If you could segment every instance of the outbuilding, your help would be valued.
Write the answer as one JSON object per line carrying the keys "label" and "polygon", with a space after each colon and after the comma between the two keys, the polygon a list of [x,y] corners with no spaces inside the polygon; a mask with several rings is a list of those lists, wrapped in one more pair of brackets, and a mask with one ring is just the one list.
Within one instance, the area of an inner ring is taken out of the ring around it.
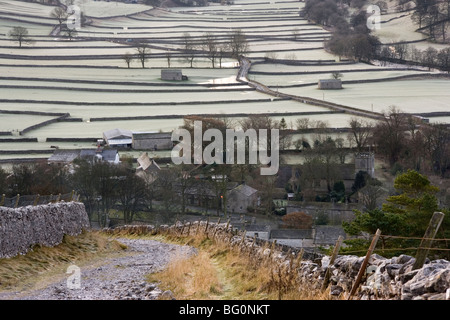
{"label": "outbuilding", "polygon": [[321,90],[325,90],[342,89],[342,81],[339,79],[323,79],[318,81],[318,88]]}
{"label": "outbuilding", "polygon": [[290,247],[300,248],[305,247],[310,248],[314,247],[313,238],[313,229],[275,229],[271,230],[270,237],[271,242],[276,240],[278,244],[292,246]]}
{"label": "outbuilding", "polygon": [[138,150],[169,150],[173,148],[172,135],[170,132],[134,132],[132,135],[132,148]]}
{"label": "outbuilding", "polygon": [[187,80],[187,77],[182,74],[182,70],[178,69],[165,69],[161,70],[161,79],[167,81],[178,81]]}
{"label": "outbuilding", "polygon": [[103,132],[103,138],[106,144],[111,147],[131,147],[132,143],[132,131],[128,130],[120,129],[114,129]]}

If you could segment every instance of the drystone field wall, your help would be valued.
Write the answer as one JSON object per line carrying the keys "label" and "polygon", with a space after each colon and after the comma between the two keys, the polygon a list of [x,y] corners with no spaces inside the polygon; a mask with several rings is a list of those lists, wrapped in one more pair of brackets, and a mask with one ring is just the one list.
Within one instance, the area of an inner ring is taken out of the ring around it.
{"label": "drystone field wall", "polygon": [[60,202],[44,205],[30,206],[15,208],[0,207],[0,258],[7,258],[26,253],[35,245],[41,245],[51,247],[60,244],[63,239],[64,235],[78,235],[85,229],[90,228],[88,216],[83,203],[77,202]]}
{"label": "drystone field wall", "polygon": [[[202,233],[215,241],[219,241],[237,249],[242,253],[252,256],[255,262],[268,260],[274,270],[294,273],[300,285],[305,284],[308,288],[312,286],[318,290],[328,290],[331,298],[348,298],[365,257],[360,257],[352,255],[338,255],[333,264],[329,265],[330,257],[293,249],[237,234],[229,223],[209,223],[204,221],[189,223],[177,223],[173,225],[164,225],[157,227],[150,225],[133,225],[123,226],[112,229],[104,229],[106,233],[119,235],[123,232],[127,234],[145,235],[168,234],[179,236],[194,236]],[[368,273],[364,276],[355,294],[352,298],[366,300],[372,299],[389,300],[450,300],[450,262],[442,259],[431,261],[427,260],[422,268],[413,270],[415,258],[407,255],[402,255],[388,259],[373,253],[366,268]],[[323,288],[324,279],[328,268],[330,276],[327,285]]]}

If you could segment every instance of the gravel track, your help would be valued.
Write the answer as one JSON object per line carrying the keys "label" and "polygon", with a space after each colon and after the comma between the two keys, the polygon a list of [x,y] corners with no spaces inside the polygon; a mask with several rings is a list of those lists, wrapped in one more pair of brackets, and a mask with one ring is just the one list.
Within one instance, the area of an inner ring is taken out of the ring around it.
{"label": "gravel track", "polygon": [[197,249],[187,246],[168,244],[153,240],[135,239],[121,239],[116,240],[128,246],[126,255],[114,258],[108,258],[100,265],[80,267],[80,288],[69,288],[76,283],[67,283],[72,274],[68,274],[64,279],[52,283],[43,289],[27,292],[0,292],[0,300],[119,300],[154,300],[162,297],[166,299],[176,299],[170,291],[163,291],[159,289],[156,283],[147,283],[144,276],[161,270],[175,257],[197,255]]}

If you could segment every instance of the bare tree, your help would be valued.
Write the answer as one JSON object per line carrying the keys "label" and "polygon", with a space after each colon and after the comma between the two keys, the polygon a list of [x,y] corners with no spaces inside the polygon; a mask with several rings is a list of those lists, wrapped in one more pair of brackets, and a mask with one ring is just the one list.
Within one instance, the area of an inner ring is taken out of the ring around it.
{"label": "bare tree", "polygon": [[422,131],[424,136],[425,142],[426,155],[429,160],[431,168],[435,174],[439,174],[444,177],[449,168],[450,164],[450,131],[445,124],[439,123],[435,123],[424,127]]}
{"label": "bare tree", "polygon": [[436,65],[435,64],[437,59],[438,50],[432,47],[428,47],[422,54],[422,63],[431,70],[432,67]]}
{"label": "bare tree", "polygon": [[374,127],[374,141],[378,151],[386,156],[391,166],[395,164],[401,157],[405,151],[407,146],[406,136],[407,124],[407,117],[394,106],[392,106],[389,111],[381,121]]}
{"label": "bare tree", "polygon": [[74,36],[75,37],[78,33],[78,31],[74,28],[65,27],[64,29],[63,27],[63,31],[65,35],[70,39],[68,40],[72,40]]}
{"label": "bare tree", "polygon": [[221,44],[219,47],[218,53],[219,67],[222,68],[222,61],[227,55],[227,48],[228,48],[227,44]]}
{"label": "bare tree", "polygon": [[122,58],[123,58],[123,59],[127,65],[128,68],[130,68],[130,65],[133,59],[133,55],[127,52],[127,53],[124,54]]}
{"label": "bare tree", "polygon": [[192,36],[188,33],[187,32],[182,35],[183,49],[182,49],[184,56],[184,60],[188,63],[189,63],[191,68],[193,67],[193,63],[196,56],[196,47],[194,43]]}
{"label": "bare tree", "polygon": [[172,57],[171,50],[169,49],[167,50],[165,55],[167,60],[168,68],[170,68],[171,64],[171,59]]}
{"label": "bare tree", "polygon": [[370,138],[371,138],[373,130],[373,125],[368,121],[364,120],[354,117],[352,117],[349,122],[350,127],[350,131],[348,135],[348,139],[351,143],[355,143],[357,151],[363,151],[367,146]]}
{"label": "bare tree", "polygon": [[218,42],[216,36],[210,33],[206,33],[204,37],[203,44],[203,49],[205,50],[207,57],[211,62],[212,64],[212,68],[215,68],[215,63],[218,56],[219,50]]}
{"label": "bare tree", "polygon": [[337,80],[342,78],[343,76],[343,74],[337,71],[335,73],[334,71],[331,75],[332,79],[336,79]]}
{"label": "bare tree", "polygon": [[440,50],[437,56],[437,61],[439,68],[450,73],[450,48],[445,48],[441,50]]}
{"label": "bare tree", "polygon": [[60,29],[62,27],[62,23],[67,19],[68,15],[66,11],[61,7],[57,7],[53,9],[50,14],[50,17],[54,18],[58,20],[59,25]]}
{"label": "bare tree", "polygon": [[31,43],[35,42],[28,36],[29,33],[27,28],[20,26],[16,26],[18,27],[14,27],[9,31],[8,36],[13,40],[18,42],[19,43],[19,47],[22,47],[22,43]]}
{"label": "bare tree", "polygon": [[231,53],[231,57],[237,60],[243,55],[247,54],[249,51],[249,44],[246,36],[243,31],[239,29],[231,33],[229,45]]}
{"label": "bare tree", "polygon": [[401,42],[400,43],[396,43],[394,46],[395,52],[399,60],[403,60],[405,58],[409,51],[409,46],[407,43]]}
{"label": "bare tree", "polygon": [[136,49],[139,61],[141,62],[142,68],[145,68],[145,63],[148,59],[150,52],[151,51],[149,47],[146,43],[145,43],[142,42],[137,44]]}

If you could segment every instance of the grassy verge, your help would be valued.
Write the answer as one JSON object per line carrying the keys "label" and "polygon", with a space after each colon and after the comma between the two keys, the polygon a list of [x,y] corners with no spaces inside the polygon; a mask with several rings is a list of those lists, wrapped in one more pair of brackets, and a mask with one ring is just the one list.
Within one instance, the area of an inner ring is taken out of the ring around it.
{"label": "grassy verge", "polygon": [[30,287],[39,282],[45,281],[45,279],[53,276],[58,273],[66,276],[65,271],[70,264],[76,264],[80,266],[95,259],[103,258],[106,254],[117,253],[123,251],[126,247],[118,242],[109,240],[106,236],[96,232],[84,232],[77,236],[64,236],[62,243],[54,247],[47,247],[36,245],[26,254],[13,257],[0,259],[0,290],[17,289],[19,285],[24,288]]}
{"label": "grassy verge", "polygon": [[329,299],[329,292],[321,292],[300,284],[294,272],[290,273],[285,269],[274,264],[258,260],[246,253],[241,253],[236,249],[230,247],[226,244],[216,243],[202,236],[188,237],[157,236],[158,240],[167,242],[193,246],[198,249],[198,255],[190,257],[180,257],[172,261],[164,271],[148,275],[148,282],[159,282],[160,289],[172,291],[178,300],[216,300],[231,300],[235,299],[246,300],[275,300],[279,299],[298,300]]}

